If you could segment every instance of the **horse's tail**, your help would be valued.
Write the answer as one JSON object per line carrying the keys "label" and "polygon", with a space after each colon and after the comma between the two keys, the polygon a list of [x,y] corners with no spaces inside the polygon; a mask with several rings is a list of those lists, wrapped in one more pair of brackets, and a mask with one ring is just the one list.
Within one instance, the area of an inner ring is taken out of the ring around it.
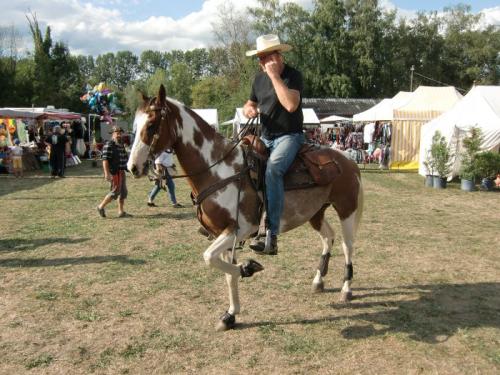
{"label": "horse's tail", "polygon": [[362,218],[364,202],[364,194],[362,181],[360,175],[358,175],[358,182],[359,186],[357,203],[357,207],[355,215],[354,232],[355,233],[357,233]]}

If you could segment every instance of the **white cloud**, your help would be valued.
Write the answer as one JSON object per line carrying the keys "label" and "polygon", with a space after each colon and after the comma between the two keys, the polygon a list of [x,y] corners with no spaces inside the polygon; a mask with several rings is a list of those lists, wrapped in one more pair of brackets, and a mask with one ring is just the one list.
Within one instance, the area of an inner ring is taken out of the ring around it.
{"label": "white cloud", "polygon": [[[143,50],[150,49],[166,51],[177,49],[185,50],[213,46],[214,40],[211,24],[217,20],[219,7],[229,1],[233,2],[236,10],[244,11],[248,6],[257,6],[257,0],[238,1],[234,0],[206,0],[200,10],[179,19],[161,15],[161,11],[157,16],[127,22],[123,12],[118,9],[124,9],[139,0],[115,0],[97,1],[95,6],[82,0],[17,0],[3,9],[2,19],[11,21],[25,36],[29,34],[25,15],[30,11],[36,14],[42,29],[47,25],[51,25],[53,40],[61,40],[68,44],[73,54],[90,54],[95,55],[122,50],[129,50],[139,55]],[[485,9],[485,22],[496,25],[500,19],[500,7]],[[312,9],[313,0],[281,0],[282,3],[292,1],[307,9]],[[395,5],[389,0],[381,0],[380,4],[383,9],[396,9]],[[398,9],[399,15],[412,18],[416,12],[412,10]]]}
{"label": "white cloud", "polygon": [[491,8],[487,8],[483,10],[482,9],[483,17],[482,22],[483,26],[489,25],[493,25],[497,27],[500,27],[500,6],[496,6],[496,7]]}

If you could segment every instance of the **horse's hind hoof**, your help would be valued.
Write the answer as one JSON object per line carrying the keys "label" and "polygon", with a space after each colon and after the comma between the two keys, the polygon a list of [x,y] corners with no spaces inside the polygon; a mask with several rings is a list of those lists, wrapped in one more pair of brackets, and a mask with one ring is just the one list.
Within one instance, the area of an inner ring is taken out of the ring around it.
{"label": "horse's hind hoof", "polygon": [[348,292],[341,292],[340,298],[340,302],[345,303],[349,303],[353,298],[352,292],[350,291]]}
{"label": "horse's hind hoof", "polygon": [[236,324],[235,317],[235,315],[231,314],[226,311],[220,318],[220,319],[216,326],[216,330],[217,332],[221,332],[229,330],[234,328]]}
{"label": "horse's hind hoof", "polygon": [[318,283],[313,283],[312,286],[312,292],[315,293],[320,293],[324,292],[324,283],[322,282]]}

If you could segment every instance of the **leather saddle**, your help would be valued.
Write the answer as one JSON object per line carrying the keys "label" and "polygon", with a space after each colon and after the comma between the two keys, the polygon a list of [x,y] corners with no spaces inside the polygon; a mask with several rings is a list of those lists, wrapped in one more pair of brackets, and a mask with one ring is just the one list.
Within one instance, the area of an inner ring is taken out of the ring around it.
{"label": "leather saddle", "polygon": [[[339,154],[330,148],[309,144],[304,144],[299,151],[294,161],[284,176],[284,180],[285,190],[302,189],[317,186],[321,186],[329,184],[338,176],[342,174],[342,170],[339,161],[338,163]],[[246,150],[247,163],[250,167],[250,176],[256,185],[258,191],[262,189],[266,163],[268,158],[268,152],[263,142],[256,135],[247,135],[240,140]]]}

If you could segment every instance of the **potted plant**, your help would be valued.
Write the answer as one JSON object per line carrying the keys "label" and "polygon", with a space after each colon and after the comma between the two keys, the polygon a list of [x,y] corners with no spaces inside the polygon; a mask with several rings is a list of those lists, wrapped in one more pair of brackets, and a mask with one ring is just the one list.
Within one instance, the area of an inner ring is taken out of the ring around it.
{"label": "potted plant", "polygon": [[433,165],[437,176],[434,176],[433,183],[434,188],[441,189],[446,188],[447,177],[450,172],[450,159],[451,155],[450,148],[444,136],[439,132],[441,131],[436,131],[432,139],[432,141],[430,153],[433,161]]}
{"label": "potted plant", "polygon": [[428,187],[433,187],[433,183],[434,165],[434,161],[432,158],[430,150],[428,150],[427,153],[426,158],[423,164],[426,170],[425,182],[425,186]]}
{"label": "potted plant", "polygon": [[475,162],[479,177],[483,178],[482,179],[481,184],[481,188],[488,191],[493,189],[494,183],[493,181],[498,173],[500,172],[500,154],[497,152],[488,151],[477,154]]}
{"label": "potted plant", "polygon": [[475,190],[475,180],[478,176],[476,165],[476,156],[480,149],[480,146],[482,142],[481,128],[473,127],[470,131],[470,135],[464,138],[462,142],[463,148],[463,152],[461,152],[461,167],[459,172],[459,176],[461,179],[461,189],[465,191],[471,191]]}

